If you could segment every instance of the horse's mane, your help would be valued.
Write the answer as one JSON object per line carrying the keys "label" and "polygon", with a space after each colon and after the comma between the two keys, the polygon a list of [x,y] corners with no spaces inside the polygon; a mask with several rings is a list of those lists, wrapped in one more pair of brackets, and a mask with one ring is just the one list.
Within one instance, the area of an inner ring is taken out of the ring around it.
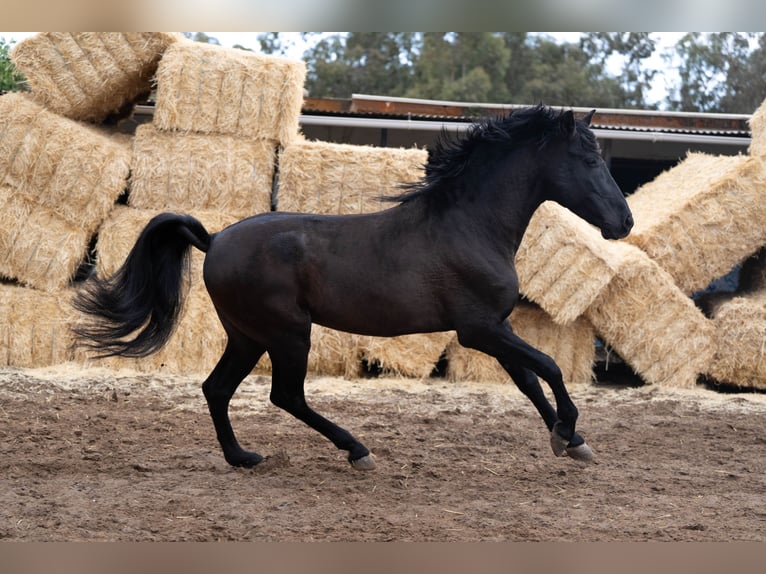
{"label": "horse's mane", "polygon": [[[446,200],[445,195],[440,192],[443,183],[460,175],[468,163],[474,150],[484,142],[509,146],[534,145],[541,149],[550,141],[561,136],[561,117],[565,110],[558,111],[542,105],[517,110],[506,116],[488,118],[473,124],[460,136],[455,137],[442,130],[433,147],[429,150],[423,178],[419,181],[401,184],[404,193],[380,198],[385,201],[403,203],[422,197]],[[591,130],[578,129],[583,145],[588,149],[598,150],[598,144]]]}

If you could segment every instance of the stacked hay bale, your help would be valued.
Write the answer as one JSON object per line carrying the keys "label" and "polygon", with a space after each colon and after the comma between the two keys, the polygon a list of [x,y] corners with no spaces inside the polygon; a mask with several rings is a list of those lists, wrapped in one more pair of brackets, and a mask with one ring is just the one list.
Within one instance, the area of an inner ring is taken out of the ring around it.
{"label": "stacked hay bale", "polygon": [[712,327],[688,297],[679,290],[670,275],[638,248],[622,242],[610,242],[602,239],[598,230],[558,204],[544,203],[532,218],[517,255],[517,267],[522,292],[548,312],[556,322],[567,324],[582,314],[592,324],[597,334],[615,349],[647,382],[672,386],[689,387],[695,384],[698,374],[705,372],[713,351]]}
{"label": "stacked hay bale", "polygon": [[129,150],[79,123],[48,111],[24,94],[8,93],[0,98],[0,189],[0,213],[5,223],[0,230],[0,274],[17,280],[24,285],[48,291],[56,291],[68,285],[86,255],[89,242],[127,184],[130,161]]}
{"label": "stacked hay bale", "polygon": [[35,101],[55,113],[72,119],[99,123],[112,114],[122,112],[139,96],[148,92],[160,57],[166,48],[180,39],[178,34],[141,32],[87,33],[44,32],[20,42],[12,51],[11,60],[27,79]]}
{"label": "stacked hay bale", "polygon": [[719,382],[757,389],[766,390],[766,288],[736,297],[718,306],[713,315],[713,323],[715,330],[716,350],[707,373]]}
{"label": "stacked hay bale", "polygon": [[734,156],[714,156],[692,152],[679,164],[638,189],[628,200],[636,221],[634,229],[625,241],[640,248],[670,273],[678,287],[688,295],[705,288],[711,281],[726,273],[766,243],[766,172],[761,158],[740,155]]}
{"label": "stacked hay bale", "polygon": [[89,249],[98,230],[128,185],[131,153],[126,136],[113,134],[96,124],[132,106],[137,95],[146,91],[163,49],[178,38],[174,34],[148,33],[41,33],[16,45],[10,58],[27,79],[32,92],[28,94],[9,93],[0,97],[0,214],[5,222],[0,234],[0,274],[13,281],[0,286],[0,364],[27,367],[52,365],[72,359],[70,326],[76,318],[70,303],[73,292],[71,284],[80,266],[90,258]]}
{"label": "stacked hay bale", "polygon": [[298,122],[302,103],[305,63],[189,41],[180,41],[168,48],[159,64],[157,72],[157,101],[152,125],[139,126],[134,143],[134,164],[129,205],[136,208],[187,211],[216,210],[242,218],[270,210],[277,148],[299,137]]}
{"label": "stacked hay bale", "polygon": [[[141,231],[151,217],[163,211],[190,213],[201,220],[212,233],[240,219],[270,210],[277,148],[298,137],[298,119],[301,106],[305,64],[298,62],[183,40],[175,43],[166,50],[157,68],[157,101],[153,123],[139,126],[133,140],[133,160],[128,207],[116,209],[102,229],[97,246],[98,259],[97,272],[102,275],[113,273],[124,259]],[[179,326],[166,347],[154,356],[141,360],[110,359],[108,364],[127,365],[140,370],[165,370],[185,373],[210,371],[221,356],[226,342],[226,335],[205,289],[202,274],[202,254],[194,253],[190,277],[191,286]],[[265,356],[259,367],[268,368],[268,360]]]}

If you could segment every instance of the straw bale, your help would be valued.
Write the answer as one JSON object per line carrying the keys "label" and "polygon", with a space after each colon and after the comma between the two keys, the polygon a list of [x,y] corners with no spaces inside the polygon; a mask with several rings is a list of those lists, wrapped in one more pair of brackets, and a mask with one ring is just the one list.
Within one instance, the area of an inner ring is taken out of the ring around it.
{"label": "straw bale", "polygon": [[766,100],[759,106],[754,112],[749,121],[751,132],[751,143],[749,147],[749,155],[760,157],[766,160]]}
{"label": "straw bale", "polygon": [[116,32],[43,32],[21,42],[11,51],[11,61],[26,77],[36,100],[52,111],[72,119],[99,122],[132,102],[137,96],[150,90],[151,81],[162,53],[181,37],[177,34],[145,32],[120,33]]}
{"label": "straw bale", "polygon": [[15,285],[0,284],[0,365],[24,368],[46,367],[63,363],[71,360],[73,355],[71,349],[72,338],[69,328],[74,317],[74,311],[70,304],[72,291],[68,289],[52,293],[48,293]]}
{"label": "straw bale", "polygon": [[281,211],[291,211],[328,214],[349,214],[379,211],[388,206],[377,199],[382,195],[390,195],[402,191],[395,187],[400,183],[417,181],[422,177],[424,164],[427,160],[427,151],[419,149],[385,148],[313,141],[297,141],[285,147],[279,157],[279,187],[277,197],[277,208]]}
{"label": "straw bale", "polygon": [[187,41],[174,43],[165,53],[157,69],[157,100],[153,122],[160,129],[170,131],[188,131],[233,135],[277,141],[284,145],[297,136],[303,97],[303,87],[306,71],[305,63],[236,49]]}
{"label": "straw bale", "polygon": [[360,358],[371,364],[379,366],[385,375],[419,378],[429,377],[450,341],[454,336],[454,332],[440,332],[438,333],[425,333],[405,335],[390,338],[363,336],[359,337],[358,352]]}
{"label": "straw bale", "polygon": [[766,391],[766,290],[761,290],[741,297],[737,297],[719,307],[716,311],[713,321],[715,331],[716,349],[708,374],[718,381]]}
{"label": "straw bale", "polygon": [[0,276],[14,278],[24,285],[51,292],[64,288],[74,276],[80,264],[86,255],[91,235],[85,230],[65,221],[53,209],[34,203],[4,185],[0,185],[0,233]]}
{"label": "straw bale", "polygon": [[49,112],[21,93],[9,93],[0,97],[0,183],[29,201],[55,211],[56,216],[73,227],[79,228],[90,234],[94,233],[113,206],[115,201],[126,188],[130,167],[130,151],[110,138],[76,122]]}
{"label": "straw bale", "polygon": [[[510,317],[514,331],[529,344],[552,357],[560,368],[565,384],[591,383],[593,375],[593,364],[595,360],[594,329],[586,319],[580,318],[564,326],[555,323],[547,313],[535,305],[520,303],[514,309]],[[509,381],[507,373],[494,358],[474,350],[465,348],[454,337],[447,349],[447,376],[452,381]]]}
{"label": "straw bale", "polygon": [[644,185],[628,198],[636,223],[626,241],[641,248],[667,270],[684,293],[689,294],[705,288],[712,280],[725,274],[734,266],[766,243],[766,170],[763,159],[745,156],[715,156],[699,153],[691,153],[681,163],[661,174],[654,180]]}
{"label": "straw bale", "polygon": [[691,300],[678,289],[671,276],[639,249],[627,244],[618,244],[625,249],[623,266],[584,314],[595,330],[647,383],[689,388],[694,386],[698,375],[706,371],[714,350],[713,327]]}
{"label": "straw bale", "polygon": [[568,324],[583,314],[619,271],[624,262],[624,252],[619,244],[604,240],[596,229],[568,210],[553,202],[545,202],[534,214],[524,235],[516,257],[516,267],[519,277],[520,289],[525,296],[545,309],[557,323]]}
{"label": "straw bale", "polygon": [[272,184],[276,157],[276,144],[268,140],[253,140],[224,135],[205,135],[175,132],[161,132],[151,125],[138,126],[134,139],[129,205],[143,209],[184,210],[215,210],[242,218],[271,209]]}

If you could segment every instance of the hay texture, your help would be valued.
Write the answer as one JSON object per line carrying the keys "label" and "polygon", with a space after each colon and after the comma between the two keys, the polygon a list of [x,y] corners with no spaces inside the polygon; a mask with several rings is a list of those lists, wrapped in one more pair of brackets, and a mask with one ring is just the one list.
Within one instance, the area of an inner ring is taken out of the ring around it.
{"label": "hay texture", "polygon": [[644,185],[628,198],[636,224],[626,241],[641,248],[668,271],[682,291],[687,294],[703,289],[714,279],[721,276],[766,243],[766,166],[761,158],[742,156],[715,156],[699,153],[691,153],[681,163],[661,174],[654,180]]}
{"label": "hay texture", "polygon": [[68,289],[53,293],[48,293],[15,285],[0,284],[0,365],[24,368],[46,367],[67,362],[73,358],[71,347],[72,339],[69,328],[74,318],[74,311],[70,304],[72,291]]}
{"label": "hay texture", "polygon": [[698,375],[707,368],[713,350],[712,327],[690,299],[680,291],[669,274],[637,247],[621,242],[604,240],[597,229],[557,204],[545,203],[536,212],[522,241],[517,258],[521,292],[546,310],[557,323],[567,324],[583,314],[590,322],[596,331],[648,383],[685,387],[693,386]]}
{"label": "hay texture", "polygon": [[[556,324],[545,311],[532,304],[519,303],[511,313],[510,320],[514,331],[529,344],[547,354],[554,359],[561,370],[565,384],[591,383],[593,375],[593,365],[595,358],[594,329],[586,319],[580,318],[564,326]],[[463,347],[454,337],[447,349],[447,375],[450,381],[510,381],[509,376],[494,358],[474,350]]]}
{"label": "hay texture", "polygon": [[557,323],[568,324],[582,315],[619,271],[623,264],[623,252],[617,244],[603,240],[596,229],[560,205],[546,201],[534,214],[523,237],[516,258],[516,266],[522,293],[543,308]]}
{"label": "hay texture", "polygon": [[669,274],[637,248],[626,244],[617,244],[624,248],[623,263],[618,272],[585,313],[585,317],[591,322],[598,335],[620,355],[646,383],[673,387],[692,388],[696,383],[697,377],[708,368],[714,349],[714,337],[712,325],[690,299],[680,291]]}
{"label": "hay texture", "polygon": [[26,77],[36,100],[51,111],[76,120],[99,122],[132,102],[140,95],[151,90],[151,81],[162,53],[181,37],[175,34],[143,32],[85,32],[79,33],[43,32],[21,42],[11,51],[11,61]]}
{"label": "hay texture", "polygon": [[0,97],[0,216],[5,224],[0,227],[0,274],[14,278],[26,285],[49,291],[60,289],[68,284],[86,255],[90,239],[127,185],[130,160],[130,150],[105,136],[78,123],[49,112],[23,94],[10,93]]}
{"label": "hay texture", "polygon": [[149,123],[137,128],[133,144],[133,159],[129,205],[141,209],[178,210],[182,211],[213,210],[243,218],[254,214],[271,210],[271,198],[276,156],[275,146],[268,140],[253,140],[224,135],[171,132],[161,132]]}
{"label": "hay texture", "polygon": [[417,181],[422,177],[424,164],[427,160],[427,151],[418,149],[384,148],[312,141],[297,141],[285,147],[279,157],[279,184],[277,198],[277,208],[281,211],[289,211],[328,214],[353,214],[379,211],[391,205],[379,201],[378,196],[391,195],[401,191],[397,186],[402,183]]}
{"label": "hay texture", "polygon": [[718,381],[766,391],[766,289],[740,297],[736,297],[717,308],[713,321],[715,331],[716,349],[708,374]]}
{"label": "hay texture", "polygon": [[754,112],[749,121],[751,132],[751,143],[749,147],[749,154],[755,157],[759,157],[766,160],[766,99],[755,112]]}
{"label": "hay texture", "polygon": [[383,375],[417,378],[425,378],[430,376],[449,343],[454,337],[454,332],[412,334],[389,338],[362,336],[358,338],[358,357],[362,360],[381,369]]}
{"label": "hay texture", "polygon": [[161,130],[224,134],[276,141],[285,145],[299,134],[299,120],[303,99],[303,87],[306,71],[305,63],[272,56],[262,55],[247,51],[188,41],[175,42],[165,53],[157,69],[157,100],[153,122]]}

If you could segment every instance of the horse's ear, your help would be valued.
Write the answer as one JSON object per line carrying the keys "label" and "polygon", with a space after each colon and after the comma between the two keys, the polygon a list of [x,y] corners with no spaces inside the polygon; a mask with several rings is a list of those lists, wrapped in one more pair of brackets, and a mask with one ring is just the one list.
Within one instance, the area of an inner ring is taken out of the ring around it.
{"label": "horse's ear", "polygon": [[562,114],[561,119],[561,130],[571,138],[575,136],[576,130],[575,119],[572,110],[568,110]]}
{"label": "horse's ear", "polygon": [[597,110],[593,109],[585,116],[584,116],[582,121],[588,126],[590,127],[592,120],[593,117],[596,111]]}

